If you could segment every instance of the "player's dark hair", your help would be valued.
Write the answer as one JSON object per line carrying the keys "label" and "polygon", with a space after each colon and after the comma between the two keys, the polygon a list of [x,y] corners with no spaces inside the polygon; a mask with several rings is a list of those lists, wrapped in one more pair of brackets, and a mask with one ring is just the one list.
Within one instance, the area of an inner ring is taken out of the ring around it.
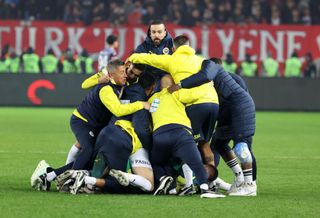
{"label": "player's dark hair", "polygon": [[147,33],[149,37],[150,35],[150,31],[152,30],[150,30],[152,25],[158,25],[163,24],[165,28],[165,32],[166,30],[166,28],[164,22],[160,20],[151,20],[150,24],[148,28],[148,29]]}
{"label": "player's dark hair", "polygon": [[107,71],[110,73],[114,73],[112,72],[116,71],[119,66],[123,66],[124,64],[124,62],[120,59],[114,59],[110,61],[107,66]]}
{"label": "player's dark hair", "polygon": [[150,23],[150,27],[152,25],[156,25],[163,24],[164,25],[163,21],[159,20],[152,20]]}
{"label": "player's dark hair", "polygon": [[111,45],[118,40],[118,37],[114,35],[110,34],[112,35],[109,35],[106,39],[107,44],[110,45]]}
{"label": "player's dark hair", "polygon": [[210,60],[217,64],[221,65],[222,63],[222,62],[221,58],[216,57],[212,57],[208,60]]}
{"label": "player's dark hair", "polygon": [[138,83],[140,84],[142,88],[147,89],[151,87],[151,86],[155,84],[156,80],[154,75],[153,74],[148,72],[145,72],[140,75]]}
{"label": "player's dark hair", "polygon": [[144,71],[146,69],[146,65],[142,64],[136,64],[138,63],[134,64],[133,63],[133,67],[141,71]]}
{"label": "player's dark hair", "polygon": [[173,41],[175,48],[177,48],[183,45],[189,45],[189,38],[187,36],[183,35],[180,35],[176,37],[173,39]]}

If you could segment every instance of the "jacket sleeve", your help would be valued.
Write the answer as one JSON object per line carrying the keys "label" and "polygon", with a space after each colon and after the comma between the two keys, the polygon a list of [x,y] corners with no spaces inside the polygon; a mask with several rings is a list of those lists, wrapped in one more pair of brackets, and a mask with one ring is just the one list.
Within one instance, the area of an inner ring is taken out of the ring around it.
{"label": "jacket sleeve", "polygon": [[201,87],[202,88],[188,89],[181,89],[176,92],[172,93],[181,103],[186,104],[191,104],[195,101],[196,101],[201,97],[203,96],[203,88]]}
{"label": "jacket sleeve", "polygon": [[145,49],[144,44],[145,43],[141,44],[134,50],[134,53],[146,53],[149,52]]}
{"label": "jacket sleeve", "polygon": [[137,111],[143,109],[143,105],[141,101],[133,102],[135,103],[125,104],[121,104],[117,96],[114,92],[111,86],[106,86],[101,89],[99,93],[99,97],[102,103],[109,109],[112,114],[118,117],[125,116],[131,114],[132,114]]}
{"label": "jacket sleeve", "polygon": [[219,65],[209,60],[205,60],[202,64],[201,70],[197,73],[187,78],[180,81],[181,83],[181,87],[184,88],[190,88],[202,85],[203,84],[215,80],[216,76],[222,69],[223,72],[223,68]]}
{"label": "jacket sleeve", "polygon": [[83,89],[88,89],[98,84],[99,82],[99,77],[103,76],[102,75],[102,73],[100,72],[97,73],[91,76],[82,82],[81,87]]}
{"label": "jacket sleeve", "polygon": [[142,144],[144,148],[150,151],[152,143],[152,137],[150,125],[150,116],[148,111],[146,110],[140,110],[136,112],[135,112],[132,117],[132,123],[136,133]]}
{"label": "jacket sleeve", "polygon": [[[150,151],[152,142],[152,137],[150,123],[150,116],[148,111],[146,110],[139,110],[132,115],[132,120],[131,120],[136,133],[144,148]],[[142,101],[146,101],[147,99],[144,89],[140,88],[139,89],[140,85],[137,86],[136,84],[129,86],[126,91],[127,91],[127,96],[130,100],[131,102]]]}
{"label": "jacket sleeve", "polygon": [[163,55],[149,54],[143,53],[139,54],[135,53],[136,54],[132,54],[129,58],[129,62],[130,61],[134,63],[146,64],[164,71],[169,72],[170,63],[172,59],[172,56],[170,55]]}

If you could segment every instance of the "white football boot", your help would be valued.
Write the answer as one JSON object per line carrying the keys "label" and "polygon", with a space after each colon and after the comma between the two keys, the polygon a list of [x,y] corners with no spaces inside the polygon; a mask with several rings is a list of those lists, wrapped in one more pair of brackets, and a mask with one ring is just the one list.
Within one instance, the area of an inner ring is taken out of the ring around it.
{"label": "white football boot", "polygon": [[126,175],[127,174],[119,170],[111,169],[109,173],[109,175],[115,178],[119,183],[120,184],[123,186],[128,186],[130,182],[129,177]]}
{"label": "white football boot", "polygon": [[50,184],[46,179],[47,168],[50,167],[48,163],[47,164],[45,160],[41,160],[38,164],[32,175],[30,179],[31,187],[36,189],[37,190],[41,191],[45,191],[49,190],[50,186]]}
{"label": "white football boot", "polygon": [[229,196],[257,196],[257,188],[255,183],[250,183],[252,184],[244,184],[242,185],[232,192],[229,193]]}

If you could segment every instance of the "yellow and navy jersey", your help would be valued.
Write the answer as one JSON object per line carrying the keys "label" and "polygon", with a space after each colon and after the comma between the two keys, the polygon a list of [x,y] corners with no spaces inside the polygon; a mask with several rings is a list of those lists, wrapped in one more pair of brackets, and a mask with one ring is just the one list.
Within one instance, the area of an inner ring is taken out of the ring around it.
{"label": "yellow and navy jersey", "polygon": [[111,82],[105,84],[100,84],[96,86],[91,90],[87,94],[81,104],[76,109],[73,114],[95,128],[102,128],[108,124],[113,114],[114,115],[119,117],[121,116],[125,116],[133,113],[139,110],[143,109],[143,105],[141,101],[139,101],[129,104],[121,104],[119,99],[123,91],[123,87],[116,85]]}
{"label": "yellow and navy jersey", "polygon": [[148,100],[151,105],[150,110],[152,118],[153,124],[153,131],[157,130],[160,127],[165,125],[174,124],[178,124],[191,128],[191,123],[185,111],[185,105],[181,102],[178,100],[179,96],[176,94],[171,95],[167,90],[168,89],[164,89],[160,92],[156,93]]}
{"label": "yellow and navy jersey", "polygon": [[138,149],[142,148],[142,144],[134,129],[132,122],[131,122],[127,120],[117,120],[115,123],[115,125],[119,126],[131,136],[132,140],[132,150],[131,154],[135,153]]}
{"label": "yellow and navy jersey", "polygon": [[101,72],[100,70],[99,72],[91,76],[82,82],[81,87],[83,89],[88,89],[94,87],[94,86],[99,84],[99,79],[103,74],[102,70]]}
{"label": "yellow and navy jersey", "polygon": [[[195,50],[189,46],[183,45],[178,48],[172,55],[167,55],[145,54],[133,54],[129,57],[129,61],[136,63],[140,63],[150,65],[157,68],[170,73],[174,80],[176,84],[182,80],[200,71],[202,63],[204,59],[196,55],[195,54]],[[212,83],[207,83],[193,89],[197,89],[204,94],[196,101],[192,104],[207,103],[218,103],[218,97]]]}

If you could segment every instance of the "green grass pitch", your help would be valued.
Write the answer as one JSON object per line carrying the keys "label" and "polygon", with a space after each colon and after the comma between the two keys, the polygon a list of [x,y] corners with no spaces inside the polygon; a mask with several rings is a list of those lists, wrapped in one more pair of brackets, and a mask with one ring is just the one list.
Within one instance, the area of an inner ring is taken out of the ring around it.
{"label": "green grass pitch", "polygon": [[[257,114],[257,130],[254,138],[253,149],[258,162],[258,197],[227,197],[223,199],[202,199],[198,196],[187,197],[161,196],[156,197],[145,195],[75,195],[63,194],[53,191],[46,193],[32,190],[30,186],[30,177],[39,160],[44,159],[54,167],[62,165],[66,158],[67,152],[74,140],[73,135],[69,127],[69,119],[73,109],[21,108],[0,108],[0,217],[160,217],[266,217],[320,217],[320,113],[259,112]],[[219,168],[221,177],[227,181],[232,182],[233,177],[222,161]]]}

